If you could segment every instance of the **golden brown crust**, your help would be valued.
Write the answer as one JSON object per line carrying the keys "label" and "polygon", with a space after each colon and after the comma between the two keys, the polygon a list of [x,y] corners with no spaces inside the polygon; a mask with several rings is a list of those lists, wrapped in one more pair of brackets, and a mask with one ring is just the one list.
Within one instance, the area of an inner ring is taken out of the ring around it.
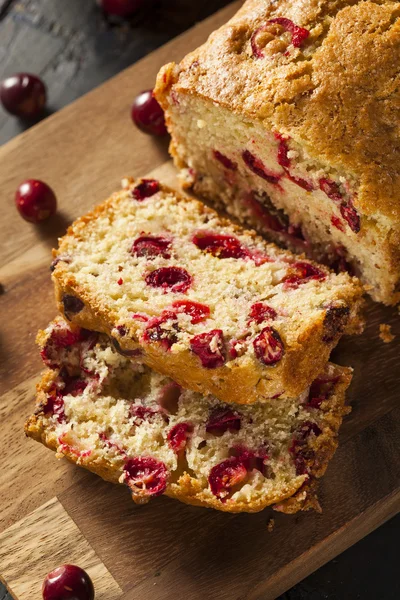
{"label": "golden brown crust", "polygon": [[[362,330],[362,321],[359,314],[362,303],[362,288],[357,280],[348,278],[348,286],[343,286],[343,292],[338,292],[336,300],[339,306],[344,308],[340,326],[331,332],[330,339],[326,342],[327,324],[330,309],[321,312],[320,318],[303,324],[296,342],[285,348],[285,353],[279,364],[268,370],[268,375],[258,361],[247,359],[235,364],[226,365],[210,370],[201,366],[196,356],[191,353],[189,348],[176,354],[164,351],[158,344],[149,344],[141,345],[138,336],[137,326],[134,322],[123,323],[130,335],[119,338],[118,342],[124,351],[142,349],[144,362],[153,369],[172,378],[182,386],[204,394],[211,393],[224,402],[240,404],[250,404],[261,398],[269,398],[279,393],[283,397],[297,397],[318,376],[328,359],[330,352],[336,345],[344,331],[349,332]],[[92,295],[90,289],[85,289],[79,285],[74,276],[69,272],[67,263],[60,261],[55,267],[52,277],[55,285],[56,299],[59,310],[67,320],[71,320],[80,327],[104,333],[112,337],[113,331],[118,324],[118,316],[101,304],[100,300]],[[86,225],[96,220],[97,216],[107,211],[112,214],[117,210],[120,195],[116,193],[109,199],[75,222],[60,241],[59,250],[52,252],[55,258],[64,254],[66,246],[85,233]],[[65,314],[62,299],[64,294],[71,294],[81,299],[85,306],[80,312],[73,315]],[[214,211],[201,203],[192,200],[200,210],[215,215]],[[161,189],[166,192],[171,191],[168,187],[161,185]],[[252,236],[256,236],[255,231],[245,231]],[[235,230],[243,233],[243,229],[235,226]],[[221,218],[221,223],[228,221]]]}
{"label": "golden brown crust", "polygon": [[[349,368],[334,366],[340,379],[336,386],[334,395],[320,406],[324,413],[321,435],[315,438],[312,448],[315,454],[309,465],[310,478],[302,483],[293,483],[289,485],[277,495],[262,496],[250,502],[223,503],[204,491],[199,481],[192,477],[186,472],[168,484],[165,494],[171,498],[175,498],[187,504],[206,507],[232,513],[249,512],[258,512],[271,505],[278,511],[292,514],[301,510],[320,509],[316,495],[317,481],[324,474],[337,446],[337,436],[343,418],[350,410],[345,404],[345,393],[351,381],[353,371]],[[34,414],[30,416],[25,425],[25,434],[57,453],[58,458],[65,457],[72,463],[78,464],[112,483],[120,483],[123,462],[117,467],[102,456],[80,456],[72,451],[68,445],[62,447],[62,452],[60,452],[60,445],[53,430],[43,412],[46,396],[52,385],[56,376],[56,371],[45,370],[37,387],[36,408]],[[143,503],[143,498],[132,495],[133,500],[138,503]]]}
{"label": "golden brown crust", "polygon": [[[398,67],[400,60],[400,7],[398,2],[349,0],[284,0],[280,2],[269,0],[248,0],[229,22],[213,33],[205,44],[190,54],[177,66],[172,63],[161,70],[156,87],[157,99],[166,107],[166,89],[196,95],[222,105],[251,119],[257,118],[264,122],[266,128],[285,133],[303,145],[311,157],[342,172],[351,174],[359,183],[358,197],[353,202],[363,215],[386,216],[393,224],[393,245],[399,237],[400,213],[399,193],[400,183],[400,75]],[[281,52],[271,58],[255,59],[251,52],[250,39],[254,31],[270,19],[283,16],[311,32],[302,48],[292,48],[287,56]]]}

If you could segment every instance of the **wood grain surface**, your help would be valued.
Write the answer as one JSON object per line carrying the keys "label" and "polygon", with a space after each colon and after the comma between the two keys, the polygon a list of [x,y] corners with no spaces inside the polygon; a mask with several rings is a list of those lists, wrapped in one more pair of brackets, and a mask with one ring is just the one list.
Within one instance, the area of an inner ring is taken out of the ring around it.
{"label": "wood grain surface", "polygon": [[[362,336],[344,339],[334,354],[334,361],[356,368],[349,396],[353,411],[344,424],[339,449],[323,481],[320,496],[324,514],[274,515],[268,510],[254,515],[230,515],[182,505],[167,498],[159,498],[145,507],[134,506],[125,487],[112,486],[81,469],[55,459],[54,454],[23,436],[23,422],[32,410],[35,385],[41,366],[34,340],[38,328],[44,326],[56,314],[49,274],[50,250],[69,222],[117,188],[123,175],[141,175],[152,170],[157,177],[176,185],[175,172],[168,158],[166,141],[158,143],[135,130],[128,119],[132,97],[141,89],[152,86],[158,68],[168,60],[179,59],[234,13],[240,3],[234,3],[55,115],[0,148],[0,170],[2,213],[0,224],[0,279],[5,291],[0,297],[1,324],[0,341],[0,418],[2,424],[0,486],[0,573],[19,600],[39,600],[42,575],[60,562],[76,562],[92,571],[99,598],[131,600],[169,600],[178,596],[191,600],[207,597],[220,600],[271,600],[400,510],[399,393],[400,376],[398,366],[400,329],[397,311],[368,302],[368,327]],[[42,178],[55,189],[59,203],[58,216],[39,228],[20,220],[12,201],[16,186],[27,177]],[[379,338],[379,323],[391,324],[395,340],[387,345]],[[275,529],[269,534],[266,524],[273,515]]]}

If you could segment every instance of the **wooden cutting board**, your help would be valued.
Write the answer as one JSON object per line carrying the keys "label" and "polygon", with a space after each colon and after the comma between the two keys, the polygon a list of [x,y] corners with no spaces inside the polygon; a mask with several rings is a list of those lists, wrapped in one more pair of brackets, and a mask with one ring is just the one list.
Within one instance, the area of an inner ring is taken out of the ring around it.
{"label": "wooden cutting board", "polygon": [[[368,330],[360,337],[344,339],[334,354],[334,361],[356,368],[349,396],[354,409],[342,429],[341,445],[321,485],[322,515],[308,513],[288,517],[268,510],[254,515],[232,515],[187,506],[166,498],[157,498],[145,507],[134,506],[125,487],[112,486],[77,467],[55,459],[53,453],[23,436],[23,422],[32,410],[35,386],[42,365],[34,342],[36,331],[56,315],[49,272],[50,250],[69,222],[118,188],[120,179],[126,175],[142,175],[149,172],[176,186],[174,169],[168,160],[166,140],[159,142],[140,133],[130,124],[129,109],[133,98],[140,90],[152,87],[159,66],[170,60],[179,60],[186,52],[203,42],[209,33],[228,19],[239,6],[238,1],[173,41],[70,106],[0,148],[1,213],[0,228],[0,279],[5,291],[0,297],[1,322],[0,341],[0,412],[1,418],[0,457],[0,573],[18,600],[39,600],[41,581],[49,570],[66,561],[86,567],[94,579],[98,600],[170,600],[174,598],[233,600],[272,599],[400,511],[399,400],[400,374],[398,366],[400,330],[397,310],[368,303]],[[58,216],[38,228],[23,221],[15,210],[13,198],[18,183],[29,177],[43,179],[55,189],[59,202]],[[379,337],[379,323],[390,323],[397,338],[387,345]],[[271,516],[276,520],[272,533],[266,527]]]}

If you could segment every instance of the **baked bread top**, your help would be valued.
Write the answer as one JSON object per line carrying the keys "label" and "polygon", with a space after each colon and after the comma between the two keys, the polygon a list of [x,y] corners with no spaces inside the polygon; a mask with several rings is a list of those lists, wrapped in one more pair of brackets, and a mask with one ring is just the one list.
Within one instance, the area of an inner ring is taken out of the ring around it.
{"label": "baked bread top", "polygon": [[60,309],[67,319],[85,328],[108,333],[123,350],[135,355],[139,353],[147,365],[177,381],[180,385],[205,394],[212,393],[223,401],[248,404],[261,399],[293,397],[301,393],[320,372],[343,332],[359,327],[362,290],[358,280],[345,273],[335,275],[326,268],[279,249],[255,234],[234,225],[198,201],[180,196],[155,180],[127,181],[125,188],[71,226],[55,254],[53,277]]}
{"label": "baked bread top", "polygon": [[399,133],[400,113],[400,2],[342,0],[248,0],[235,16],[211,36],[205,44],[187,56],[179,66],[172,63],[164,67],[159,74],[156,90],[158,100],[163,101],[163,90],[171,87],[179,92],[201,96],[241,114],[248,119],[261,119],[267,128],[289,137],[302,146],[308,156],[327,172],[333,169],[335,178],[343,177],[354,192],[354,205],[361,212],[384,222],[389,218],[398,232],[400,221],[400,137]]}

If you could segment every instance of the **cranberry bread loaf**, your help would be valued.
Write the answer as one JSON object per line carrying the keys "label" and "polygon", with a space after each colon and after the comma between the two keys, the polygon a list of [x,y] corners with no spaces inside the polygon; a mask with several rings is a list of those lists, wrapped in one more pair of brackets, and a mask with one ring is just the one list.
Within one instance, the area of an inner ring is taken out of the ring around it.
{"label": "cranberry bread loaf", "polygon": [[307,251],[309,256],[342,269],[347,268],[360,277],[375,300],[390,304],[400,301],[400,138],[398,125],[400,121],[400,3],[391,1],[323,0],[248,0],[231,20],[212,35],[204,45],[190,54],[178,65],[170,63],[159,72],[155,94],[166,112],[167,124],[172,137],[171,150],[185,186],[202,196],[215,201],[233,215],[295,251]]}
{"label": "cranberry bread loaf", "polygon": [[123,350],[133,355],[140,354],[147,365],[177,381],[182,386],[204,394],[212,393],[223,402],[250,403],[263,398],[294,397],[304,391],[323,368],[344,330],[359,327],[359,310],[362,291],[359,282],[344,272],[338,275],[267,243],[253,232],[242,230],[196,200],[181,197],[155,180],[126,181],[126,187],[92,212],[75,222],[61,240],[53,265],[53,279],[56,285],[58,304],[65,317],[81,327],[106,333],[114,338]]}
{"label": "cranberry bread loaf", "polygon": [[107,336],[70,326],[60,317],[38,336],[42,357],[48,368],[38,386],[36,413],[26,422],[26,433],[68,459],[96,473],[106,480],[128,484],[135,502],[142,503],[163,493],[187,503],[233,512],[256,512],[271,504],[283,512],[292,512],[318,506],[315,496],[315,480],[323,475],[337,445],[337,433],[344,414],[349,411],[344,405],[344,396],[351,379],[351,370],[330,364],[301,398],[288,399],[273,403],[256,403],[250,406],[228,406],[212,396],[205,397],[195,392],[184,390],[171,380],[142,364],[120,354]]}

